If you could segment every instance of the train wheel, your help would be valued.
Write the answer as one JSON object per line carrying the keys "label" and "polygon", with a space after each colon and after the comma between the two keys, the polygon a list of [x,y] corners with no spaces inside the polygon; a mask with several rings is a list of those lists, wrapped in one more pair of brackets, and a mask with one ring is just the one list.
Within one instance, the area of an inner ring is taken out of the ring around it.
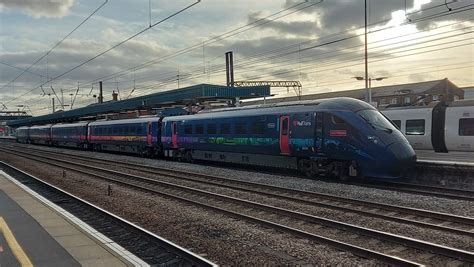
{"label": "train wheel", "polygon": [[143,148],[139,146],[136,146],[136,149],[140,157],[146,157],[146,148]]}
{"label": "train wheel", "polygon": [[190,150],[186,152],[185,157],[187,162],[190,163],[194,163],[194,160],[192,154],[192,150],[191,152]]}
{"label": "train wheel", "polygon": [[312,164],[311,160],[307,159],[300,159],[298,162],[298,170],[299,172],[304,174],[309,178],[316,178],[316,176],[314,172],[312,170]]}
{"label": "train wheel", "polygon": [[345,181],[349,180],[350,177],[348,171],[348,167],[346,163],[338,161],[335,161],[328,164],[327,168],[327,172],[328,176],[334,179],[337,179],[341,181]]}
{"label": "train wheel", "polygon": [[342,163],[339,165],[337,165],[337,178],[341,181],[348,181],[350,178],[348,169],[348,164],[340,162]]}

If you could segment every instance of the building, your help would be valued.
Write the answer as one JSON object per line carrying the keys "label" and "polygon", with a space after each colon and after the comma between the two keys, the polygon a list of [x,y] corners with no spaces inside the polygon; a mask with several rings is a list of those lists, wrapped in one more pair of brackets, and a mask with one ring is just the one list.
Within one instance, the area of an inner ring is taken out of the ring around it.
{"label": "building", "polygon": [[20,119],[30,118],[32,116],[28,115],[25,111],[0,111],[0,137],[10,136],[14,133],[12,129],[11,128],[7,126],[7,121],[8,122]]}
{"label": "building", "polygon": [[[372,88],[372,100],[374,106],[397,106],[420,105],[426,105],[433,101],[454,101],[464,99],[464,91],[458,87],[446,78],[441,80],[429,81],[416,83],[406,84],[375,87]],[[366,100],[366,89],[361,89],[314,94],[303,95],[300,100],[307,100],[327,98],[338,97],[350,97],[362,100]],[[297,96],[293,97],[277,98],[267,99],[265,103],[270,103],[292,101],[298,100]],[[263,103],[263,100],[258,101],[245,102],[246,105],[253,104],[259,104]]]}
{"label": "building", "polygon": [[460,88],[464,90],[464,99],[474,99],[474,87],[463,87],[465,88]]}

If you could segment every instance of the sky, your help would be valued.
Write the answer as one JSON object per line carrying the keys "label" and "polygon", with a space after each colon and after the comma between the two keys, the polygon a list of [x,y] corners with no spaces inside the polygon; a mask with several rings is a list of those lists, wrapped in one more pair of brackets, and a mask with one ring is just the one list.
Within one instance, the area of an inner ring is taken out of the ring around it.
{"label": "sky", "polygon": [[[238,1],[208,0],[133,0],[0,0],[0,110],[25,110],[36,116],[52,112],[51,98],[55,98],[57,108],[71,109],[97,102],[98,81],[103,81],[105,100],[110,100],[112,91],[118,92],[121,99],[169,90],[200,83],[225,84],[225,52],[234,51],[235,81],[299,80],[303,86],[303,94],[318,93],[364,88],[365,84],[352,78],[364,75],[364,0],[279,0],[242,0]],[[474,86],[474,52],[473,35],[474,3],[470,0],[435,0],[368,0],[368,42],[369,76],[373,78],[388,77],[381,81],[373,82],[372,86],[412,83],[447,78],[460,87]],[[272,88],[272,93],[279,97],[295,95],[284,88]]]}

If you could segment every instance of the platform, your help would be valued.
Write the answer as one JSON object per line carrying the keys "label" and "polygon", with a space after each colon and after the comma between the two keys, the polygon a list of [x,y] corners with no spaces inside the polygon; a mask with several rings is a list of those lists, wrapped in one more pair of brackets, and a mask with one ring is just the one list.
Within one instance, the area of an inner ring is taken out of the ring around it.
{"label": "platform", "polygon": [[4,173],[0,172],[0,266],[129,266],[135,265],[116,254],[105,247],[93,237],[81,231],[79,225],[68,221],[54,209],[55,204],[49,205],[40,199],[26,191],[18,185],[7,178]]}
{"label": "platform", "polygon": [[474,166],[474,152],[458,152],[438,153],[433,151],[423,150],[418,150],[416,151],[418,162],[423,163],[425,162],[430,163],[436,163],[448,165],[459,165]]}

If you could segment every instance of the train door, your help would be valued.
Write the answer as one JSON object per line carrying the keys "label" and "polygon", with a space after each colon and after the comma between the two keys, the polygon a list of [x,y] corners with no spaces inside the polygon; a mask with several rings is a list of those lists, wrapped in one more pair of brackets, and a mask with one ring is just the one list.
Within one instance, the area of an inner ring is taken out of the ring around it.
{"label": "train door", "polygon": [[285,115],[287,116],[280,116],[280,153],[285,155],[289,155],[290,154],[289,143],[289,116]]}
{"label": "train door", "polygon": [[147,142],[148,146],[152,146],[152,122],[148,122],[147,125]]}
{"label": "train door", "polygon": [[176,122],[172,122],[171,127],[172,125],[172,146],[173,148],[177,148],[178,147],[177,144],[177,127]]}
{"label": "train door", "polygon": [[315,148],[317,151],[321,151],[323,148],[323,136],[324,138],[323,131],[323,112],[317,112],[315,115]]}

